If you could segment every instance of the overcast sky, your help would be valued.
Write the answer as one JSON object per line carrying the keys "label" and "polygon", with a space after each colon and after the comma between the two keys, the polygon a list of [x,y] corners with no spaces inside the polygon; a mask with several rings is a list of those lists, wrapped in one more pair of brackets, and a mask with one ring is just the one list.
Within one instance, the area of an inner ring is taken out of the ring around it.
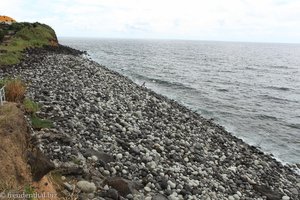
{"label": "overcast sky", "polygon": [[209,40],[230,41],[273,42],[281,42],[300,43],[300,0],[25,0],[1,0],[0,7],[0,15],[7,15],[14,18],[18,21],[40,22],[45,23],[53,27],[59,37],[64,37],[68,36],[79,37],[120,38],[151,38],[174,39]]}

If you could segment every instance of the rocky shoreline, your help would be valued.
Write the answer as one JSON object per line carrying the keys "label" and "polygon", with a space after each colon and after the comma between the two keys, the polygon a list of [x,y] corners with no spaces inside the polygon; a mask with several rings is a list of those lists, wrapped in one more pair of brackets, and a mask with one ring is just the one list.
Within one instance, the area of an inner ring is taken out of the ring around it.
{"label": "rocky shoreline", "polygon": [[[74,190],[78,191],[80,199],[145,199],[149,200],[178,199],[273,199],[292,199],[296,200],[300,198],[300,177],[289,168],[278,162],[270,156],[236,138],[212,121],[206,119],[173,101],[133,82],[127,78],[87,58],[79,51],[64,47],[39,50],[29,50],[24,61],[15,67],[0,69],[0,77],[9,76],[20,77],[28,83],[29,87],[27,95],[35,101],[43,105],[42,109],[38,114],[42,117],[50,119],[54,122],[54,128],[37,131],[33,133],[39,147],[55,165],[57,169],[65,169],[60,172],[64,181],[66,195]],[[75,183],[68,180],[77,180]]]}

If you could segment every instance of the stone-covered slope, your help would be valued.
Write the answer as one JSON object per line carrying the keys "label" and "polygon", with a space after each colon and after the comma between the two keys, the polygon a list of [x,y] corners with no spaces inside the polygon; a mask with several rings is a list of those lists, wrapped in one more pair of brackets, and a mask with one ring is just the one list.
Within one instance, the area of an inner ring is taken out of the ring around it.
{"label": "stone-covered slope", "polygon": [[[87,181],[91,183],[90,192],[80,185],[88,182],[82,182],[78,185],[80,197],[87,199],[96,197],[100,199],[118,199],[120,195],[128,199],[167,199],[273,199],[299,199],[300,179],[293,171],[257,149],[244,143],[213,122],[205,119],[177,103],[136,84],[127,78],[79,55],[74,55],[64,52],[46,50],[38,52],[31,52],[27,57],[26,61],[15,67],[0,72],[1,76],[7,75],[20,76],[29,83],[28,96],[43,105],[42,110],[39,115],[54,121],[55,128],[35,132],[40,147],[58,168],[62,167],[73,170],[63,173],[72,176],[72,181],[65,180],[69,192],[73,190],[72,184],[77,185],[73,181]],[[121,177],[117,181],[113,177]],[[83,190],[92,194],[83,193]]]}

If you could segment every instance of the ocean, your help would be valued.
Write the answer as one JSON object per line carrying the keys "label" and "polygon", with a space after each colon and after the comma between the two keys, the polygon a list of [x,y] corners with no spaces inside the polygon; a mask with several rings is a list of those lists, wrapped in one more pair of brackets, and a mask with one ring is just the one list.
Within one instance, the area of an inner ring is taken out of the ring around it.
{"label": "ocean", "polygon": [[138,84],[142,84],[156,92],[173,99],[207,118],[213,118],[215,122],[225,127],[225,129],[237,137],[269,154],[273,154],[275,158],[285,163],[300,163],[300,44],[243,43],[237,42],[184,41],[178,40],[147,40],[60,38],[60,43],[81,50],[87,51],[91,58],[101,64],[128,77]]}

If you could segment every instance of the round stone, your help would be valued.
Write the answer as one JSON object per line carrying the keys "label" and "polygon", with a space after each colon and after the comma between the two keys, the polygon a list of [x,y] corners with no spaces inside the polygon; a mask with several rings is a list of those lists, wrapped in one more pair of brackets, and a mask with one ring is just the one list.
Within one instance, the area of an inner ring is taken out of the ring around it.
{"label": "round stone", "polygon": [[236,194],[241,197],[242,195],[240,191],[237,191]]}
{"label": "round stone", "polygon": [[123,155],[120,153],[116,155],[117,160],[118,159],[122,159]]}
{"label": "round stone", "polygon": [[144,190],[147,192],[150,192],[151,190],[151,188],[147,186],[145,188],[144,186]]}
{"label": "round stone", "polygon": [[106,185],[102,188],[105,190],[109,190],[109,186],[107,185]]}
{"label": "round stone", "polygon": [[96,187],[95,184],[87,181],[81,181],[77,182],[77,187],[82,191],[88,193],[94,192],[96,191]]}
{"label": "round stone", "polygon": [[288,196],[284,196],[283,195],[282,200],[290,200],[290,197]]}
{"label": "round stone", "polygon": [[239,200],[240,198],[241,197],[237,194],[234,194],[233,196],[235,200]]}
{"label": "round stone", "polygon": [[169,186],[173,189],[176,188],[176,183],[173,183],[173,182],[169,180],[168,182],[167,182]]}
{"label": "round stone", "polygon": [[103,170],[103,174],[107,176],[111,174],[110,173],[109,170]]}
{"label": "round stone", "polygon": [[97,156],[94,155],[90,158],[95,162],[98,160]]}
{"label": "round stone", "polygon": [[229,195],[228,200],[234,200],[236,199],[232,196],[230,196]]}

